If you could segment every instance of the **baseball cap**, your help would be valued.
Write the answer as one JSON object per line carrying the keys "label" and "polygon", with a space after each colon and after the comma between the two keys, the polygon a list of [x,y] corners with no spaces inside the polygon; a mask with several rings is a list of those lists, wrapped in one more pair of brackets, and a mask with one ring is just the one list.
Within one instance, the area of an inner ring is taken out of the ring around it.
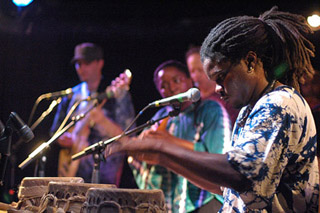
{"label": "baseball cap", "polygon": [[101,47],[93,43],[85,42],[87,43],[82,43],[77,45],[74,50],[74,56],[71,61],[73,63],[74,63],[78,60],[84,60],[90,62],[94,60],[103,59],[103,51]]}

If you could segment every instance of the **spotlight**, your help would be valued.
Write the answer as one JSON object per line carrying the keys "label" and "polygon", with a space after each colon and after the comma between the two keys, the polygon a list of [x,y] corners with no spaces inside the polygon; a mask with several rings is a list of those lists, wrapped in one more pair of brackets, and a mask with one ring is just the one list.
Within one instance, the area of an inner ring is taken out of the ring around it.
{"label": "spotlight", "polygon": [[12,0],[12,1],[15,5],[19,7],[23,7],[28,6],[31,2],[32,4],[33,0]]}
{"label": "spotlight", "polygon": [[307,17],[307,21],[309,25],[313,28],[319,28],[320,24],[320,16],[318,14],[314,14],[312,15]]}

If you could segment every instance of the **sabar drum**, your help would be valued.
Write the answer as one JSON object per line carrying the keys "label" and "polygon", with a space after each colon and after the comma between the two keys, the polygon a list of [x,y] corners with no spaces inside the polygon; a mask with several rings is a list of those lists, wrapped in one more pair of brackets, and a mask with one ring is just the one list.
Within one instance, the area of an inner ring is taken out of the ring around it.
{"label": "sabar drum", "polygon": [[70,183],[54,182],[50,182],[48,186],[48,190],[46,194],[42,197],[38,212],[57,212],[61,213],[68,212],[80,212],[82,206],[86,199],[86,194],[88,190],[92,187],[101,188],[114,188],[117,186],[110,184],[102,184],[80,183]]}
{"label": "sabar drum", "polygon": [[18,198],[19,200],[16,206],[9,211],[14,212],[18,211],[25,212],[37,212],[40,204],[41,197],[47,192],[49,183],[50,181],[61,182],[83,183],[84,182],[83,178],[77,177],[25,177],[21,182],[18,191]]}
{"label": "sabar drum", "polygon": [[150,190],[128,189],[111,188],[107,189],[96,188],[92,188],[88,190],[86,197],[86,201],[83,205],[81,212],[86,213],[102,213],[106,212],[119,213],[159,213],[166,212],[166,210],[163,192],[160,190]]}

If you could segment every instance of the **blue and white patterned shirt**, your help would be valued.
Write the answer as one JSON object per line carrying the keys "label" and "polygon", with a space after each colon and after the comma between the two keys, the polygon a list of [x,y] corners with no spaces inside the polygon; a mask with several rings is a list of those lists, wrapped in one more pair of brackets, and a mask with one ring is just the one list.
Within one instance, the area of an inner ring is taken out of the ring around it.
{"label": "blue and white patterned shirt", "polygon": [[316,129],[310,108],[307,103],[299,93],[291,87],[286,86],[282,86],[277,88],[273,91],[265,95],[256,103],[243,126],[239,126],[239,121],[245,116],[248,106],[243,108],[240,112],[233,132],[232,141],[232,148],[228,153],[228,159],[230,164],[238,171],[252,181],[252,189],[244,193],[239,193],[232,189],[224,189],[224,196],[225,201],[221,212],[318,212],[319,180],[318,164],[316,154]]}

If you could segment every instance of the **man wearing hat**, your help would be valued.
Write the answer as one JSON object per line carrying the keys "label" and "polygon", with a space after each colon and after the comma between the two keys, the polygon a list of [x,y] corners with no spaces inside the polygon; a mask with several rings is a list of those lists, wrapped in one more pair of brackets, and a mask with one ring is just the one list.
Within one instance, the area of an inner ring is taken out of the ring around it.
{"label": "man wearing hat", "polygon": [[[57,139],[62,149],[59,157],[58,176],[76,176],[84,178],[85,182],[97,182],[97,179],[92,180],[92,173],[94,166],[93,156],[89,155],[75,161],[70,162],[70,157],[74,154],[95,143],[113,137],[122,133],[122,130],[126,128],[134,118],[134,109],[130,94],[127,90],[112,87],[112,91],[116,90],[121,90],[116,97],[105,100],[87,114],[84,119],[78,121],[71,132],[66,132]],[[106,92],[107,83],[102,74],[102,69],[104,65],[103,52],[102,48],[95,44],[91,43],[81,43],[74,48],[74,56],[71,61],[74,65],[81,83],[72,88],[72,97],[64,97],[57,110],[51,130],[52,135],[56,132],[72,107],[78,100],[82,100],[94,95],[96,93],[101,93]],[[100,170],[99,183],[110,184],[115,184],[121,188],[121,176],[128,171],[123,170],[124,166],[130,171],[129,167],[126,167],[126,161],[123,153],[106,159],[106,161],[100,163]],[[70,117],[83,113],[92,107],[94,102],[82,101]],[[128,82],[125,75],[120,75],[121,81]],[[127,185],[123,187],[131,187]]]}

